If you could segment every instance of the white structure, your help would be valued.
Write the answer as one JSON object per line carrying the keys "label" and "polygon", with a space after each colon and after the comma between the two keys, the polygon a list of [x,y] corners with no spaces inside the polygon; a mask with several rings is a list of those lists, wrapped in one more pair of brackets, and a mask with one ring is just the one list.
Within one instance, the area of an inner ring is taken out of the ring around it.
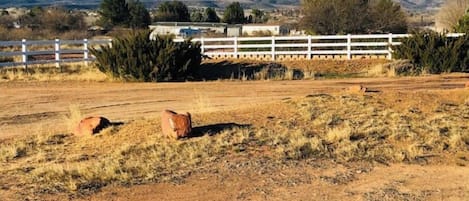
{"label": "white structure", "polygon": [[208,33],[213,32],[211,33],[225,34],[227,25],[226,23],[202,23],[182,22],[157,22],[149,26],[150,30],[152,30],[151,37],[153,37],[156,35],[170,35],[172,34],[178,36],[180,33],[181,29],[189,29],[200,30],[202,34],[203,33]]}
{"label": "white structure", "polygon": [[242,25],[230,25],[232,26],[228,26],[227,29],[226,36],[229,37],[234,37],[241,36],[242,34]]}
{"label": "white structure", "polygon": [[283,27],[279,25],[275,25],[257,24],[247,24],[242,26],[242,33],[245,35],[256,35],[261,34],[273,35],[277,36],[278,35],[283,35],[287,33],[288,31]]}

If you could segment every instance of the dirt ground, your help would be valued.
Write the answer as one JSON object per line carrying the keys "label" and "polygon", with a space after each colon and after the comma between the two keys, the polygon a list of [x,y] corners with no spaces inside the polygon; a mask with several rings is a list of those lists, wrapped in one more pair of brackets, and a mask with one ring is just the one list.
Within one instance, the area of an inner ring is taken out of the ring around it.
{"label": "dirt ground", "polygon": [[106,200],[247,200],[377,200],[463,200],[469,196],[469,168],[465,167],[445,166],[427,166],[396,164],[388,166],[379,165],[372,167],[362,164],[349,164],[345,166],[340,164],[325,164],[319,161],[314,161],[309,164],[305,163],[296,164],[292,167],[277,168],[273,171],[256,168],[250,168],[242,167],[243,170],[228,170],[224,169],[216,174],[196,174],[190,177],[182,184],[172,184],[166,183],[136,186],[130,188],[122,187],[109,187],[94,195],[78,199],[91,201]]}
{"label": "dirt ground", "polygon": [[[363,161],[342,163],[331,160],[317,159],[282,161],[271,161],[261,156],[241,156],[224,158],[220,161],[202,165],[186,178],[161,183],[127,186],[107,186],[95,193],[79,195],[50,195],[40,198],[46,200],[234,200],[466,200],[469,196],[469,162],[466,156],[461,157],[461,163],[447,162],[432,164],[391,164]],[[179,111],[204,112],[222,111],[292,98],[303,97],[312,94],[337,92],[355,84],[361,84],[368,88],[372,93],[380,91],[426,91],[462,88],[469,79],[469,74],[452,74],[435,76],[395,78],[366,78],[326,80],[278,81],[258,81],[238,82],[220,81],[189,83],[121,83],[77,82],[10,82],[0,83],[0,139],[13,138],[17,136],[31,134],[45,128],[52,132],[68,132],[66,126],[62,123],[70,105],[79,105],[85,115],[104,115],[112,120],[125,122],[141,118],[158,117],[162,109],[167,108]],[[0,185],[0,200],[16,200],[11,190]]]}
{"label": "dirt ground", "polygon": [[84,115],[103,115],[114,121],[126,121],[137,118],[158,116],[162,110],[166,108],[181,111],[200,112],[215,111],[241,107],[266,102],[305,96],[312,93],[323,92],[336,92],[355,84],[360,84],[372,90],[394,90],[411,91],[441,89],[463,88],[465,82],[469,81],[469,74],[452,74],[422,77],[388,78],[365,78],[325,80],[270,81],[231,82],[227,81],[172,83],[124,83],[90,82],[8,82],[0,83],[0,139],[33,133],[39,129],[46,127],[54,132],[68,132],[62,123],[70,105],[78,105]]}

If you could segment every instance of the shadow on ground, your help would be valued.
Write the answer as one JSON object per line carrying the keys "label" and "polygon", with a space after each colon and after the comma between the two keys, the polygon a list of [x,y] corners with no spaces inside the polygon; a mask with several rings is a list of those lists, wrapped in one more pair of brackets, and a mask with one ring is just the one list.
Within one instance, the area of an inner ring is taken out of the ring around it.
{"label": "shadow on ground", "polygon": [[[233,79],[244,79],[248,80],[267,79],[285,77],[285,76],[289,69],[287,69],[283,64],[269,62],[261,63],[235,62],[227,61],[222,61],[216,62],[205,63],[201,65],[196,77],[196,79],[203,80]],[[300,79],[304,77],[303,72],[297,69],[290,69],[293,70],[293,79]]]}
{"label": "shadow on ground", "polygon": [[219,124],[215,124],[203,126],[196,127],[192,128],[192,133],[190,137],[192,138],[195,137],[200,137],[206,135],[212,136],[218,134],[223,131],[226,130],[238,128],[248,128],[252,126],[249,124],[226,123],[221,123]]}
{"label": "shadow on ground", "polygon": [[123,123],[125,122],[104,122],[106,123],[102,123],[98,125],[94,130],[93,128],[93,135],[98,134],[103,130],[109,127],[119,127],[125,124]]}

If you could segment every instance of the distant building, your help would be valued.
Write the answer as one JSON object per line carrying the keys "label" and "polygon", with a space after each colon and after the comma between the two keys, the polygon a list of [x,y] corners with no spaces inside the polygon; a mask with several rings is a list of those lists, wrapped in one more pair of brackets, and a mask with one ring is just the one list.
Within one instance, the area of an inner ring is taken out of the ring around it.
{"label": "distant building", "polygon": [[[156,22],[149,26],[150,30],[152,30],[151,36],[162,35],[169,35],[182,36],[187,33],[187,30],[199,30],[197,31],[201,34],[207,33],[226,34],[227,23],[209,23],[201,22],[203,23],[183,22]],[[186,30],[186,31],[181,32],[181,30]],[[192,34],[195,31],[191,31]]]}
{"label": "distant building", "polygon": [[183,37],[184,38],[190,37],[198,35],[202,34],[200,33],[202,32],[198,29],[184,28],[182,29],[180,29],[179,35]]}
{"label": "distant building", "polygon": [[150,30],[152,30],[151,37],[158,35],[173,35],[181,37],[200,36],[209,36],[218,35],[232,37],[246,35],[252,36],[261,35],[288,35],[290,30],[285,26],[277,25],[255,24],[247,24],[243,25],[239,24],[235,25],[229,25],[225,23],[185,22],[156,22],[149,26]]}
{"label": "distant building", "polygon": [[226,36],[231,37],[237,37],[242,35],[242,25],[231,25],[227,27],[227,29]]}
{"label": "distant building", "polygon": [[289,31],[286,27],[279,25],[256,24],[255,24],[246,24],[242,26],[242,31],[243,35],[270,35],[274,36],[279,35],[286,35],[290,32]]}

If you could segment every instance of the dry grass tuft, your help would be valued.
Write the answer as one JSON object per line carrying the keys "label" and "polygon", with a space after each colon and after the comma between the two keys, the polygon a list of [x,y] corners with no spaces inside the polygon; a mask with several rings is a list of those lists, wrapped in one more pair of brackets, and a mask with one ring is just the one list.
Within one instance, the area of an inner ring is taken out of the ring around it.
{"label": "dry grass tuft", "polygon": [[366,71],[366,76],[369,77],[396,77],[397,75],[396,70],[394,65],[390,64],[378,64],[370,68]]}
{"label": "dry grass tuft", "polygon": [[212,111],[214,108],[212,103],[209,97],[201,92],[196,90],[194,90],[194,96],[192,104],[192,111],[198,112],[200,113]]}
{"label": "dry grass tuft", "polygon": [[80,106],[76,104],[70,104],[68,110],[68,114],[63,117],[65,123],[68,129],[68,131],[73,131],[75,128],[83,118],[83,116],[80,109]]}

